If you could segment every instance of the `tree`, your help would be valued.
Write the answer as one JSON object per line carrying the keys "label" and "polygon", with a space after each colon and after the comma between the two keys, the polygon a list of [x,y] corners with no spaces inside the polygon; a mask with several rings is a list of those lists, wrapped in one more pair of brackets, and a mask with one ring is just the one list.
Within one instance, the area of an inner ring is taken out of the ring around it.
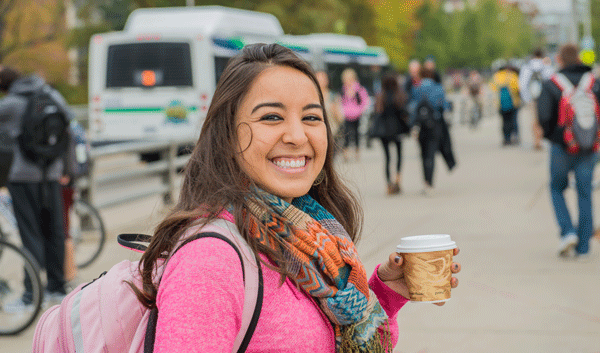
{"label": "tree", "polygon": [[44,76],[50,83],[63,82],[68,76],[69,63],[65,46],[66,30],[64,23],[65,9],[63,1],[57,0],[17,1],[4,0],[0,6],[0,58],[3,64],[13,66],[24,72],[35,72]]}
{"label": "tree", "polygon": [[421,25],[415,32],[415,56],[422,59],[430,55],[435,56],[439,67],[443,69],[450,67],[458,68],[462,67],[481,68],[489,67],[492,61],[500,57],[508,58],[525,56],[530,53],[533,46],[535,35],[526,15],[522,13],[518,7],[510,4],[501,5],[495,0],[479,0],[476,5],[457,12],[446,13],[442,8],[439,1],[426,1],[416,10],[416,19]]}
{"label": "tree", "polygon": [[385,49],[390,59],[391,64],[397,68],[403,68],[407,66],[409,60],[414,53],[414,33],[419,27],[419,23],[415,17],[416,11],[421,4],[421,0],[406,0],[402,1],[403,6],[397,6],[396,2],[392,0],[375,0],[373,4],[376,14],[377,44]]}

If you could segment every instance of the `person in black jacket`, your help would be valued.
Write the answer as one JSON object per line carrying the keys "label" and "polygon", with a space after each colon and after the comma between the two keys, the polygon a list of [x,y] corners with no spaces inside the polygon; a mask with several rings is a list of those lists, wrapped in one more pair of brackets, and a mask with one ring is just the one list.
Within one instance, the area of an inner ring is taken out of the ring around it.
{"label": "person in black jacket", "polygon": [[[574,154],[568,152],[564,137],[564,128],[558,124],[559,116],[559,103],[563,92],[552,79],[543,82],[542,90],[537,103],[539,121],[544,132],[544,137],[550,141],[550,193],[560,231],[559,257],[573,257],[584,260],[589,258],[589,244],[593,229],[592,204],[592,179],[596,159],[594,151],[585,151]],[[557,61],[561,69],[559,73],[563,75],[576,87],[584,75],[592,69],[582,64],[578,57],[578,49],[576,45],[569,44],[562,47],[557,55]],[[574,172],[578,197],[579,215],[579,221],[577,226],[573,225],[564,197],[564,191],[568,185],[568,174],[570,170]],[[596,81],[592,87],[592,91],[596,99],[600,101],[600,84]]]}
{"label": "person in black jacket", "polygon": [[[377,132],[374,137],[379,137],[383,147],[385,155],[385,173],[387,184],[387,195],[400,193],[402,153],[402,147],[401,134],[409,132],[406,107],[407,101],[406,93],[399,86],[396,75],[392,74],[386,74],[382,80],[382,91],[376,96],[375,109],[377,116],[373,129]],[[390,152],[390,144],[395,144],[397,153],[397,160],[394,178],[391,177],[390,166],[391,159]]]}

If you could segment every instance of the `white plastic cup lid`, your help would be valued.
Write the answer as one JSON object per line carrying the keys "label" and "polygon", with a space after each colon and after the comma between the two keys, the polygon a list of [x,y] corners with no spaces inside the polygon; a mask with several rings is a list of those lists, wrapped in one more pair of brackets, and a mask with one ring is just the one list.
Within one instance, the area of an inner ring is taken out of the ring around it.
{"label": "white plastic cup lid", "polygon": [[427,252],[447,250],[457,248],[456,243],[452,241],[450,235],[444,234],[435,234],[431,235],[421,235],[404,237],[400,239],[400,243],[397,247],[397,253],[408,253]]}

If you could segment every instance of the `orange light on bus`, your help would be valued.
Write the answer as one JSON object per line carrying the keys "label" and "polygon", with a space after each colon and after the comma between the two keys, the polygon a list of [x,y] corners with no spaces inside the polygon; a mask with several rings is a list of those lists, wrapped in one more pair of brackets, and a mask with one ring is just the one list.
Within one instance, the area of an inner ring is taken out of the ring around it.
{"label": "orange light on bus", "polygon": [[145,70],[141,72],[141,81],[142,85],[148,87],[156,85],[156,75],[155,71],[151,70]]}

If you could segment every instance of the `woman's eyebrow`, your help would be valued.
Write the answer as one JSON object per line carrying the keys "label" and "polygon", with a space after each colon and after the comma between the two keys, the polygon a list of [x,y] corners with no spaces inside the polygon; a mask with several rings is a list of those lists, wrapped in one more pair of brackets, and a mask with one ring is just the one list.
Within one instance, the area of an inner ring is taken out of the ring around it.
{"label": "woman's eyebrow", "polygon": [[252,113],[263,107],[271,107],[284,109],[284,105],[282,103],[278,102],[267,102],[265,103],[261,103],[254,107],[252,111]]}
{"label": "woman's eyebrow", "polygon": [[304,110],[315,109],[319,109],[324,110],[322,106],[320,104],[316,104],[312,103],[314,104],[309,104],[303,107],[303,112]]}

